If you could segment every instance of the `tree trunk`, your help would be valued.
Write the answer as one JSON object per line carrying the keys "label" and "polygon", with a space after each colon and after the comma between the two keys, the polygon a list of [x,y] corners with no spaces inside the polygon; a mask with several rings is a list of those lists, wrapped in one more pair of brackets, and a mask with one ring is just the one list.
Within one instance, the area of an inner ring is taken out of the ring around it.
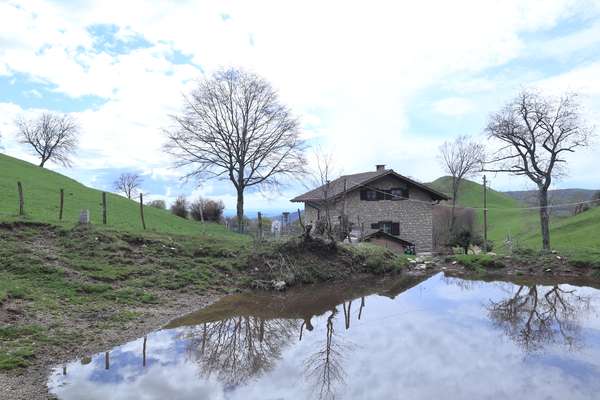
{"label": "tree trunk", "polygon": [[39,167],[44,168],[44,167],[46,160],[44,159],[42,159],[41,164],[40,162]]}
{"label": "tree trunk", "polygon": [[551,251],[550,242],[549,219],[548,204],[548,190],[543,187],[539,189],[540,222],[541,224],[541,230],[543,249],[545,251]]}
{"label": "tree trunk", "polygon": [[450,231],[450,239],[451,241],[455,234],[456,214],[456,203],[458,194],[458,190],[460,182],[459,182],[458,178],[453,177],[452,186],[452,190],[453,194],[452,201],[451,215],[450,226],[449,233]]}
{"label": "tree trunk", "polygon": [[243,234],[244,230],[243,222],[244,210],[244,206],[243,189],[238,189],[237,194],[237,212],[238,232]]}

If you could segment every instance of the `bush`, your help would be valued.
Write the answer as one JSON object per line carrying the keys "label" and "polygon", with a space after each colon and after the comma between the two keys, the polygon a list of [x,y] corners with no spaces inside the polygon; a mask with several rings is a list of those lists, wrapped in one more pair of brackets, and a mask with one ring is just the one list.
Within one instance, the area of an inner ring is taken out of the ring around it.
{"label": "bush", "polygon": [[204,202],[203,212],[205,220],[208,221],[219,222],[222,220],[223,214],[225,207],[224,203],[220,200],[213,200],[209,199]]}
{"label": "bush", "polygon": [[166,204],[164,200],[153,200],[146,204],[148,205],[148,206],[159,209],[165,210],[166,208]]}
{"label": "bush", "polygon": [[189,208],[188,201],[183,196],[179,196],[172,205],[171,208],[171,213],[182,218],[187,218],[189,213]]}
{"label": "bush", "polygon": [[215,222],[221,222],[223,216],[223,212],[225,207],[224,203],[220,199],[219,201],[208,199],[199,198],[191,204],[190,209],[190,215],[194,220],[201,221],[201,220]]}
{"label": "bush", "polygon": [[451,239],[450,245],[453,247],[461,247],[464,251],[465,254],[468,254],[468,250],[470,246],[477,246],[481,247],[483,244],[483,239],[478,235],[467,229],[462,229],[455,234]]}

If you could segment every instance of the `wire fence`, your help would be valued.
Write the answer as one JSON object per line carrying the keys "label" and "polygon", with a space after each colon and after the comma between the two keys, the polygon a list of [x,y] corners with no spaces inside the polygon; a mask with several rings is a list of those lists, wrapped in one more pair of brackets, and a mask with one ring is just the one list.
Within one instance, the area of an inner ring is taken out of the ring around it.
{"label": "wire fence", "polygon": [[[1,204],[0,216],[7,218],[28,218],[70,223],[90,224],[94,215],[93,222],[107,226],[109,217],[118,224],[123,223],[124,219],[131,219],[132,205],[137,208],[139,225],[144,231],[146,228],[145,211],[149,206],[144,204],[143,193],[139,193],[139,199],[129,199],[135,202],[126,207],[118,206],[112,200],[109,207],[108,196],[119,197],[111,193],[97,191],[98,197],[94,199],[88,194],[77,197],[74,191],[66,191],[62,188],[56,190],[56,197],[54,201],[49,201],[48,196],[34,196],[35,190],[28,191],[26,186],[19,180],[16,184],[15,195],[8,195],[5,203]],[[11,207],[15,212],[10,212]]]}

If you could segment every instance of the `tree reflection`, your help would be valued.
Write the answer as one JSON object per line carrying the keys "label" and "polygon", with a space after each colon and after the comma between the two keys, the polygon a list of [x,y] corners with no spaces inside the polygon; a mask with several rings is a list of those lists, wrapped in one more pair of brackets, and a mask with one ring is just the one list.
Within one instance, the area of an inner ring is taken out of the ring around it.
{"label": "tree reflection", "polygon": [[252,377],[256,377],[270,370],[276,361],[280,358],[283,347],[290,341],[298,327],[298,320],[276,319],[267,320],[252,316],[239,316],[218,321],[204,323],[186,330],[184,335],[189,339],[188,346],[188,352],[197,360],[203,374],[207,377],[214,375],[226,385],[237,385],[244,382]]}
{"label": "tree reflection", "polygon": [[[338,313],[337,307],[331,310],[326,322],[326,338],[318,347],[317,351],[307,358],[304,364],[306,380],[314,381],[314,389],[320,399],[331,399],[335,398],[335,390],[338,385],[343,385],[345,378],[345,374],[343,366],[345,358],[352,349],[351,345],[343,342],[341,337],[335,334],[334,320]],[[351,300],[347,306],[343,302],[345,325],[346,329],[350,329],[350,318]],[[361,303],[361,313],[364,306],[364,298]]]}
{"label": "tree reflection", "polygon": [[[345,382],[344,361],[354,346],[344,341],[344,337],[336,334],[336,319],[343,314],[345,330],[350,329],[352,314],[352,300],[336,305],[329,305],[329,311],[321,312],[302,311],[283,318],[261,317],[251,315],[226,317],[221,320],[215,320],[207,313],[203,322],[184,328],[182,335],[186,340],[186,352],[200,366],[201,374],[206,378],[214,376],[226,386],[236,386],[270,371],[281,357],[283,349],[294,340],[302,341],[309,332],[311,337],[310,351],[316,350],[305,359],[302,364],[305,378],[315,390],[315,397],[322,399],[334,398],[336,388]],[[364,316],[365,298],[361,297],[359,306],[354,308],[354,314],[359,320]],[[326,315],[325,319],[319,319],[321,329],[316,329],[311,320],[318,315]],[[318,337],[324,333],[325,338]]]}
{"label": "tree reflection", "polygon": [[507,335],[527,352],[539,350],[547,344],[560,342],[572,349],[579,347],[581,343],[581,329],[579,321],[582,315],[590,311],[590,297],[576,294],[576,290],[566,290],[557,285],[552,287],[532,286],[528,287],[521,285],[510,298],[497,302],[491,301],[488,307],[489,316],[495,325],[503,329]]}

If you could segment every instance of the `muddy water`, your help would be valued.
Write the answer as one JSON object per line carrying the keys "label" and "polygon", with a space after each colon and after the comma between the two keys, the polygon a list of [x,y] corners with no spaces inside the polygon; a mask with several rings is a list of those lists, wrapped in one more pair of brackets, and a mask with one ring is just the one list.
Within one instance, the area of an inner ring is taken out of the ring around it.
{"label": "muddy water", "polygon": [[284,293],[230,296],[207,308],[174,321],[163,329],[103,353],[54,368],[49,379],[49,390],[60,399],[309,399],[328,398],[351,399],[518,399],[600,399],[600,291],[586,286],[500,282],[457,279],[438,274],[427,279],[401,278],[351,284],[309,287]]}

